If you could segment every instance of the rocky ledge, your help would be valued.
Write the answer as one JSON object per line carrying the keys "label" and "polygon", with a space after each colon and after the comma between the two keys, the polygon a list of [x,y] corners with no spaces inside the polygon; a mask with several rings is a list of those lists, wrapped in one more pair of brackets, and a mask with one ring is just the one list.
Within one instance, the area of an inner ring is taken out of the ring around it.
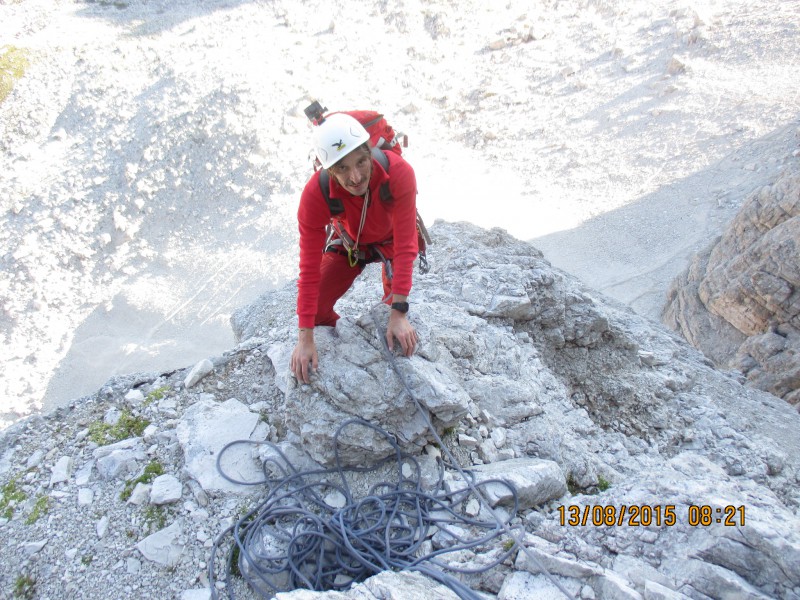
{"label": "rocky ledge", "polygon": [[[468,569],[498,562],[486,572],[453,575],[477,597],[512,600],[535,597],[636,598],[800,598],[800,415],[782,399],[742,385],[734,374],[720,371],[682,339],[551,267],[536,249],[498,230],[485,231],[465,224],[435,224],[431,273],[416,278],[411,317],[422,338],[413,358],[388,357],[379,339],[388,314],[378,301],[379,275],[370,269],[338,306],[343,317],[335,329],[318,329],[321,364],[310,385],[298,385],[286,369],[295,334],[293,285],[265,295],[232,317],[239,346],[184,370],[116,377],[96,393],[50,414],[31,417],[7,429],[0,438],[1,526],[5,549],[0,560],[0,596],[27,598],[164,598],[257,597],[258,587],[245,584],[248,568],[236,569],[229,589],[221,580],[222,564],[212,558],[215,540],[275,489],[231,481],[259,482],[276,464],[276,451],[301,470],[328,468],[338,460],[333,445],[342,422],[359,417],[388,432],[398,447],[370,428],[340,440],[338,463],[357,467],[351,475],[353,493],[369,493],[376,473],[357,469],[402,451],[401,477],[416,463],[421,486],[451,494],[461,477],[441,456],[450,453],[480,481],[507,480],[518,490],[516,513],[507,486],[485,483],[486,504],[465,499],[460,509],[475,521],[499,515],[517,532],[517,543],[499,535],[474,548],[445,553],[453,543],[444,528],[433,526],[420,541],[443,565]],[[418,571],[383,572],[342,591],[278,591],[279,600],[330,598],[373,599],[456,598],[450,587]],[[333,492],[318,504],[340,506]],[[471,524],[458,530],[468,538]]]}

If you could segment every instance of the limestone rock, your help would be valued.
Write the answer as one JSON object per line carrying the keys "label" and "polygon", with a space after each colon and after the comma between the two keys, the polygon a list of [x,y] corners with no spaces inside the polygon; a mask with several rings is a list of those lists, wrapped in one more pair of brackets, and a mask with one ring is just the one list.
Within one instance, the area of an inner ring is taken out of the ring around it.
{"label": "limestone rock", "polygon": [[[320,464],[334,463],[336,445],[335,439],[340,426],[349,419],[362,419],[392,433],[405,450],[421,450],[430,440],[427,422],[405,390],[404,385],[385,358],[375,325],[368,315],[356,322],[347,318],[340,319],[335,328],[318,328],[315,334],[318,351],[326,357],[310,385],[298,385],[296,381],[290,382],[286,396],[286,425],[301,441],[305,450]],[[400,357],[393,359],[405,380],[441,433],[444,428],[453,425],[467,412],[469,400],[457,377],[444,364],[426,360],[423,356],[415,355],[410,358]],[[338,439],[339,459],[346,465],[362,464],[391,454],[393,450],[389,440],[371,428],[352,425],[343,429]],[[383,328],[389,311],[383,310],[380,315]]]}
{"label": "limestone rock", "polygon": [[[231,482],[222,477],[217,470],[217,456],[228,443],[249,438],[257,426],[259,417],[235,398],[222,403],[206,400],[201,401],[188,408],[177,427],[177,437],[183,449],[187,471],[206,491],[217,490],[230,492],[245,493],[253,490]],[[228,475],[240,481],[259,481],[263,479],[263,475],[251,457],[248,449],[242,446],[236,446],[225,453],[223,465]]]}
{"label": "limestone rock", "polygon": [[407,571],[395,572],[386,571],[369,578],[363,582],[355,585],[345,592],[319,592],[308,590],[297,590],[290,592],[283,592],[275,595],[275,600],[378,600],[428,600],[432,598],[439,600],[457,600],[458,596],[445,586],[425,577],[421,574]]}
{"label": "limestone rock", "polygon": [[51,475],[50,484],[51,487],[57,483],[60,483],[68,481],[72,473],[74,462],[72,458],[66,456],[59,459],[59,460],[53,467]]}
{"label": "limestone rock", "polygon": [[138,463],[146,459],[146,454],[141,443],[141,438],[131,438],[114,444],[98,448],[94,451],[94,455],[97,460],[96,464],[98,472],[103,479],[125,478],[138,470]]}
{"label": "limestone rock", "polygon": [[[498,479],[511,483],[518,494],[518,500],[521,507],[528,508],[559,498],[565,494],[567,489],[564,475],[557,463],[551,461],[535,459],[513,459],[500,462],[478,466],[473,469],[477,483]],[[488,483],[480,488],[485,491],[492,506],[500,504],[510,504],[514,500],[508,487],[498,483]]]}
{"label": "limestone rock", "polygon": [[174,566],[179,561],[185,545],[181,542],[182,534],[180,523],[176,522],[171,525],[147,537],[135,545],[136,547],[146,559],[166,567]]}
{"label": "limestone rock", "polygon": [[42,550],[47,544],[49,540],[39,540],[41,541],[29,542],[23,544],[22,549],[25,555],[32,556],[36,554]]}
{"label": "limestone rock", "polygon": [[214,366],[210,359],[203,359],[194,366],[187,375],[184,381],[185,388],[190,388],[195,385],[207,375],[213,371]]}
{"label": "limestone rock", "polygon": [[525,543],[526,551],[520,551],[517,555],[515,566],[518,570],[523,570],[533,574],[546,572],[557,575],[579,579],[585,579],[599,574],[603,571],[599,566],[556,555],[559,549],[555,544],[548,543],[540,538],[534,538],[534,544]]}
{"label": "limestone rock", "polygon": [[566,596],[563,591],[542,574],[538,576],[522,571],[518,571],[511,574],[503,583],[502,587],[497,596],[497,600],[528,600],[533,598],[545,600],[562,600],[566,597],[574,598],[577,594],[574,584],[569,586],[573,589],[568,589]]}
{"label": "limestone rock", "polygon": [[795,168],[751,196],[720,238],[694,259],[690,268],[672,283],[663,315],[664,322],[709,356],[720,367],[738,369],[746,376],[750,384],[793,402],[800,400],[800,314],[800,174]]}
{"label": "limestone rock", "polygon": [[94,493],[92,489],[88,488],[80,488],[78,491],[77,501],[79,506],[87,506],[92,504],[94,497]]}
{"label": "limestone rock", "polygon": [[157,477],[153,480],[150,495],[150,503],[156,505],[168,504],[176,502],[181,499],[182,493],[182,483],[174,476],[169,474],[165,474]]}

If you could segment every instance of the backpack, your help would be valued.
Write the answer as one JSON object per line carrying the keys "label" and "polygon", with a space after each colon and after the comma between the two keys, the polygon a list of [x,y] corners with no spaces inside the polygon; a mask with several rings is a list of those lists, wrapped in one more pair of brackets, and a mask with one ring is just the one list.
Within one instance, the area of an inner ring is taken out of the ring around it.
{"label": "backpack", "polygon": [[[375,111],[365,110],[339,111],[353,117],[358,120],[370,135],[369,143],[372,148],[372,157],[389,173],[389,160],[385,153],[392,151],[402,156],[402,147],[408,147],[408,137],[404,134],[398,135],[386,120],[383,115]],[[330,210],[332,224],[329,230],[328,242],[324,245],[327,251],[336,232],[346,247],[348,242],[342,228],[335,225],[336,217],[344,211],[342,200],[330,197],[330,177],[326,169],[319,170],[321,165],[316,158],[314,166],[315,171],[320,170],[319,178],[320,189]],[[426,252],[427,246],[433,243],[418,210],[416,220],[418,243],[419,271],[424,274],[430,270]],[[380,200],[387,203],[393,201],[388,180],[380,187]]]}

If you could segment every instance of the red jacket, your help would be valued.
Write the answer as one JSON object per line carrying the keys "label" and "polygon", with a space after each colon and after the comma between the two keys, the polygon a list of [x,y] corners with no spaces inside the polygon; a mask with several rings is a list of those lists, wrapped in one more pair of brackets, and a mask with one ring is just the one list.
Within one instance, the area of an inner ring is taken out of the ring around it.
{"label": "red jacket", "polygon": [[[359,239],[359,246],[390,241],[390,245],[380,248],[388,258],[393,258],[392,294],[408,295],[411,291],[413,262],[418,252],[416,225],[416,181],[413,169],[401,156],[393,152],[386,152],[389,162],[389,174],[375,159],[369,186],[370,203],[367,210],[366,220]],[[326,228],[331,218],[330,209],[321,191],[318,171],[308,181],[302,193],[297,215],[300,238],[300,251],[297,310],[300,328],[313,328],[319,294],[320,265],[326,239]],[[342,199],[345,212],[339,215],[349,235],[356,240],[364,199],[350,194],[331,176],[330,181],[330,197]],[[388,179],[392,200],[388,203],[380,200],[380,187]]]}

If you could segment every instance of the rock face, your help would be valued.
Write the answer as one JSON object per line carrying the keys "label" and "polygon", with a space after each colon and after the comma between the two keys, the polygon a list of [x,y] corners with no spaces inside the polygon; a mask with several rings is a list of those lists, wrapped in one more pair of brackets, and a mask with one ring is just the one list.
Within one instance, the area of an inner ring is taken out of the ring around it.
{"label": "rock face", "polygon": [[[0,595],[10,597],[19,574],[31,577],[40,597],[195,597],[209,591],[222,576],[221,556],[210,559],[217,538],[277,489],[262,484],[285,456],[297,470],[312,471],[332,462],[335,430],[356,415],[382,427],[417,461],[421,488],[462,489],[462,474],[439,458],[449,451],[486,491],[488,505],[466,496],[460,509],[474,521],[507,514],[520,534],[515,546],[506,538],[491,539],[479,548],[439,554],[440,567],[471,571],[453,576],[487,598],[511,600],[530,597],[641,598],[797,597],[800,592],[800,415],[785,402],[713,368],[709,360],[675,334],[588,289],[572,277],[551,267],[534,248],[498,230],[486,231],[467,225],[438,223],[433,227],[432,272],[415,280],[410,317],[422,339],[415,357],[389,359],[380,342],[387,315],[379,301],[379,270],[369,268],[336,308],[343,317],[334,328],[316,330],[321,364],[310,385],[300,386],[288,374],[288,360],[296,335],[293,285],[268,294],[233,315],[238,346],[223,356],[208,358],[214,369],[188,387],[189,368],[160,374],[137,374],[114,379],[95,394],[51,414],[22,421],[0,435],[0,474],[3,514],[0,529],[8,549],[0,562]],[[276,597],[351,599],[451,597],[450,589],[424,573],[382,573],[348,589],[329,593],[279,590]],[[339,439],[342,461],[361,467],[393,452],[385,437],[367,432]],[[457,536],[471,536],[470,523],[427,531],[424,545],[434,552],[448,549]],[[372,494],[381,481],[354,468],[353,500]],[[345,495],[327,487],[316,499],[333,511],[347,508]],[[434,445],[420,415],[429,417],[443,444]],[[509,515],[515,500],[499,480],[512,482],[518,492],[518,513]],[[236,576],[237,597],[256,597]],[[413,475],[416,469],[407,462],[394,472]],[[215,471],[218,460],[231,481]],[[477,568],[496,562],[486,573]]]}
{"label": "rock face", "polygon": [[663,319],[667,325],[680,333],[721,367],[739,369],[752,385],[781,397],[795,405],[800,404],[800,169],[796,169],[756,193],[750,198],[719,240],[694,258],[690,267],[674,281],[669,292]]}
{"label": "rock face", "polygon": [[[428,420],[432,418],[441,434],[444,428],[453,427],[467,412],[470,398],[453,372],[444,361],[431,360],[430,356],[422,352],[408,360],[398,360],[398,367],[407,375],[413,397],[422,398],[426,409],[424,417],[385,360],[376,324],[369,314],[356,321],[342,318],[335,328],[319,328],[315,336],[319,350],[327,359],[310,385],[298,385],[294,378],[282,372],[281,376],[288,379],[279,384],[286,388],[285,426],[297,437],[315,461],[328,465],[334,462],[334,440],[341,424],[349,419],[359,418],[392,432],[404,450],[419,452],[429,440]],[[366,428],[348,428],[338,439],[339,460],[346,466],[357,465],[389,455],[394,449],[381,434]],[[386,321],[388,310],[382,306],[375,309],[376,319]],[[267,355],[285,358],[289,353],[272,348]],[[277,362],[272,365],[281,372],[288,363]]]}

